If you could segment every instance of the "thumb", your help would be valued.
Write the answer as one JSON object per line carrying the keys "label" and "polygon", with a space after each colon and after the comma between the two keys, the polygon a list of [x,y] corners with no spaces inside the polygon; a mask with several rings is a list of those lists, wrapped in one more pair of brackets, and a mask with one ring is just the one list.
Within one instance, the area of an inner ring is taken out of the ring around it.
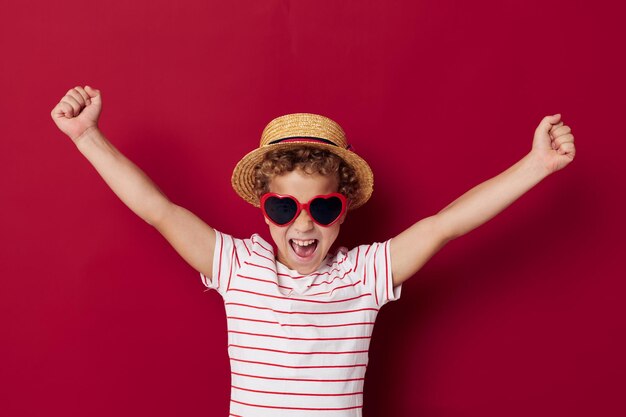
{"label": "thumb", "polygon": [[545,116],[541,121],[537,128],[537,130],[539,130],[545,132],[549,132],[553,125],[558,123],[561,117],[561,113],[557,113],[557,114]]}
{"label": "thumb", "polygon": [[100,104],[101,100],[101,95],[100,90],[92,88],[91,86],[85,85],[85,90],[90,97],[93,103],[94,102]]}

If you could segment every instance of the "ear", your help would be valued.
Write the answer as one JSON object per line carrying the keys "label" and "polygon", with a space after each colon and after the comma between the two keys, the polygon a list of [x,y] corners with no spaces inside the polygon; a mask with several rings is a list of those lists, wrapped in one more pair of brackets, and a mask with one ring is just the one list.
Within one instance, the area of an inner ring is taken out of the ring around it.
{"label": "ear", "polygon": [[347,215],[347,210],[341,217],[338,222],[340,225],[344,223],[345,220]]}
{"label": "ear", "polygon": [[270,224],[269,219],[268,221],[267,217],[263,216],[263,218],[266,224],[269,226]]}

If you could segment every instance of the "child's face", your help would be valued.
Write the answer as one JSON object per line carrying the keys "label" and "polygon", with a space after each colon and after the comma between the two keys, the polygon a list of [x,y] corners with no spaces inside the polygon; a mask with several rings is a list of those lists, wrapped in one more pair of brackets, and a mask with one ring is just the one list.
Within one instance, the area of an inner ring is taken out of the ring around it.
{"label": "child's face", "polygon": [[[294,222],[286,226],[276,226],[265,217],[265,220],[269,227],[270,233],[277,247],[278,255],[278,260],[289,268],[294,270],[303,275],[316,271],[323,261],[339,233],[341,225],[345,219],[345,214],[335,223],[328,227],[320,226],[312,221],[308,213],[303,209]],[[338,178],[314,174],[307,174],[300,170],[295,170],[273,178],[269,181],[269,191],[274,193],[291,195],[301,203],[305,203],[315,196],[338,192]],[[310,255],[305,257],[299,256],[294,248],[296,244],[292,240],[305,241],[314,239],[315,251]]]}

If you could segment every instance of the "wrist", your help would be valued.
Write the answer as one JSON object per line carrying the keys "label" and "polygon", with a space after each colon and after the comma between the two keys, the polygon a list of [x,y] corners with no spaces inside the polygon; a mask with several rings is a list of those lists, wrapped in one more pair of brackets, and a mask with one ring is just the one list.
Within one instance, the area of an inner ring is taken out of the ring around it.
{"label": "wrist", "polygon": [[92,125],[94,126],[90,126],[83,131],[80,135],[75,138],[71,138],[74,143],[79,148],[81,144],[88,141],[94,137],[99,131],[97,125]]}
{"label": "wrist", "polygon": [[538,176],[541,180],[550,175],[551,171],[546,167],[546,163],[538,152],[530,151],[524,158],[528,167],[528,168],[533,174]]}

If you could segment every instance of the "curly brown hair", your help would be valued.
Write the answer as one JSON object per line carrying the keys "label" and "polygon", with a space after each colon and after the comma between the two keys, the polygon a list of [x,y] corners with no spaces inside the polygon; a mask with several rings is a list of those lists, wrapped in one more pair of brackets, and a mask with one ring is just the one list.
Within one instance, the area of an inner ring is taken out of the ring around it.
{"label": "curly brown hair", "polygon": [[310,174],[318,174],[326,176],[337,176],[339,181],[338,192],[344,195],[347,199],[351,200],[358,196],[359,182],[354,170],[341,158],[328,150],[302,145],[287,149],[279,149],[270,151],[264,155],[264,159],[255,168],[255,177],[254,192],[259,198],[269,191],[269,181],[274,177],[298,169]]}

